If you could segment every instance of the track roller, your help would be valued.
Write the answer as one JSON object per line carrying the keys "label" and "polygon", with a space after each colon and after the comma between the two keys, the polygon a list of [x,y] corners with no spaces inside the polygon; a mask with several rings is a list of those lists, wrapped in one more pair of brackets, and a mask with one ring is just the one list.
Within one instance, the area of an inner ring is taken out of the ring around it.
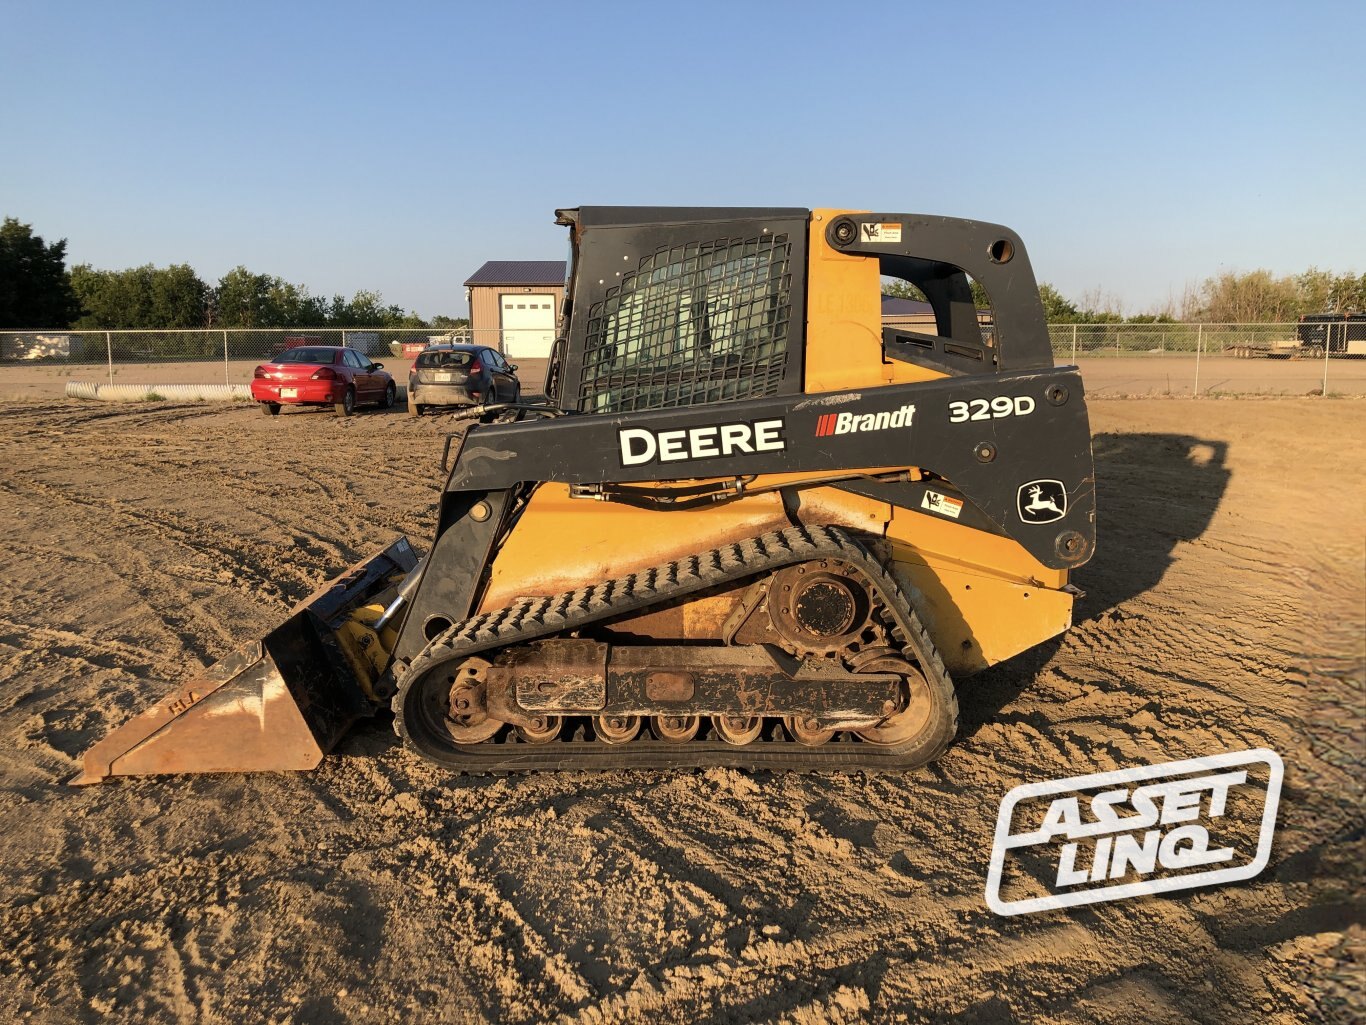
{"label": "track roller", "polygon": [[642,719],[638,716],[598,716],[593,719],[594,734],[597,740],[610,745],[623,744],[633,740],[639,733]]}
{"label": "track roller", "polygon": [[696,736],[700,727],[700,718],[696,716],[654,716],[651,721],[651,729],[657,739],[672,743],[686,743]]}
{"label": "track roller", "polygon": [[783,719],[784,726],[791,737],[803,746],[814,747],[824,744],[833,738],[836,730],[820,728],[815,719],[792,716],[788,716]]}
{"label": "track roller", "polygon": [[563,722],[562,716],[533,716],[524,724],[516,725],[516,732],[521,739],[532,744],[543,744],[554,740],[559,736]]}
{"label": "track roller", "polygon": [[750,717],[727,715],[712,716],[713,727],[720,738],[727,743],[738,746],[748,744],[758,738],[762,730],[763,724],[763,717],[755,716]]}

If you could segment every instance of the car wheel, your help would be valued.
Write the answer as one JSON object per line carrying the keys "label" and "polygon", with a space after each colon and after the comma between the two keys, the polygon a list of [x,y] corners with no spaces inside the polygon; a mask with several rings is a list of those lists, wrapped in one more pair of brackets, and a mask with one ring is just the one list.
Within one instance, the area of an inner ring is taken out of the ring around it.
{"label": "car wheel", "polygon": [[393,382],[389,382],[386,387],[384,399],[383,408],[390,409],[395,405],[396,397],[396,389]]}
{"label": "car wheel", "polygon": [[342,402],[336,403],[334,407],[337,414],[347,417],[351,416],[354,412],[355,406],[355,392],[353,387],[348,386],[344,395]]}
{"label": "car wheel", "polygon": [[276,403],[262,402],[261,406],[263,413],[270,416],[275,416],[279,415],[281,408],[280,404]]}

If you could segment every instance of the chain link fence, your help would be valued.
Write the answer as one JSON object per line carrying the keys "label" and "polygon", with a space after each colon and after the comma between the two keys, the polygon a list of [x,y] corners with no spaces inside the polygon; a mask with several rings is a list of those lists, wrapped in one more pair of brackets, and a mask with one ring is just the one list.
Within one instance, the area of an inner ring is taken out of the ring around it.
{"label": "chain link fence", "polygon": [[1050,341],[1056,362],[1080,365],[1093,393],[1093,380],[1112,394],[1157,394],[1198,396],[1204,394],[1366,394],[1366,337],[1341,332],[1325,344],[1325,332],[1306,331],[1302,322],[1237,324],[1141,323],[1050,324]]}
{"label": "chain link fence", "polygon": [[435,342],[477,343],[491,346],[515,359],[518,352],[548,353],[553,336],[543,330],[442,330],[429,328],[295,328],[287,329],[203,329],[147,331],[0,331],[0,383],[79,379],[111,384],[249,384],[255,368],[290,348],[303,345],[337,345],[353,348],[377,362],[387,362],[396,377],[406,379],[407,368],[418,352]]}
{"label": "chain link fence", "polygon": [[1245,350],[1283,351],[1287,354],[1298,346],[1297,323],[1265,324],[1199,324],[1151,323],[1052,324],[1049,329],[1054,355],[1071,361],[1081,357],[1130,356],[1150,356],[1243,355]]}
{"label": "chain link fence", "polygon": [[325,329],[204,329],[152,331],[90,331],[0,332],[0,372],[13,367],[61,367],[101,373],[112,383],[131,374],[168,373],[189,383],[240,383],[250,380],[252,369],[289,348],[303,344],[349,346],[374,359],[402,356],[406,347],[414,352],[434,341],[471,341],[470,331],[442,333],[427,329]]}
{"label": "chain link fence", "polygon": [[[503,352],[510,360],[530,362],[548,354],[552,335],[545,330],[459,329],[448,332],[428,328],[212,329],[148,331],[42,331],[0,332],[0,384],[28,393],[44,393],[44,384],[62,387],[70,379],[116,384],[247,384],[255,367],[295,345],[346,345],[387,366],[403,382],[412,359],[427,344],[443,341],[484,344]],[[1297,324],[1160,324],[1104,323],[1050,325],[1050,340],[1057,363],[1081,365],[1092,394],[1304,394],[1308,392],[1366,394],[1366,359],[1352,359],[1351,349],[1366,349],[1366,340],[1327,346],[1299,336]]]}

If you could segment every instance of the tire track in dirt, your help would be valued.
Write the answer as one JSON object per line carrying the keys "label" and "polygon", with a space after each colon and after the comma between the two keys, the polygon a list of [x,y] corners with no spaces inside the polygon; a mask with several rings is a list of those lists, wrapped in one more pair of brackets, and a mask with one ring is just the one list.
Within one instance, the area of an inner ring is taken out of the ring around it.
{"label": "tire track in dirt", "polygon": [[[126,674],[173,674],[187,657],[154,608],[131,599],[141,585],[173,605],[196,600],[240,637],[267,623],[280,605],[401,527],[423,543],[434,519],[441,426],[396,416],[263,418],[249,409],[95,410],[77,403],[0,411],[0,457],[16,469],[0,485],[0,509],[55,509],[82,543],[69,553],[38,516],[15,515],[17,554],[0,559],[13,584],[0,605],[0,729],[10,738],[0,789],[0,1020],[32,1013],[115,1021],[356,1020],[775,1021],[1348,1022],[1361,956],[1362,601],[1366,601],[1366,543],[1342,528],[1359,512],[1362,487],[1338,473],[1331,439],[1366,417],[1353,403],[1098,403],[1101,554],[1081,575],[1080,624],[1062,643],[962,683],[965,733],[940,763],[908,776],[790,776],[729,771],[452,779],[397,748],[385,722],[361,727],[312,775],[128,780],[91,791],[62,790],[53,747],[137,704],[144,689]],[[1018,783],[1257,745],[1269,744],[1287,759],[1287,782],[1271,867],[1252,883],[1013,920],[991,916],[981,898],[990,837],[1001,796]],[[271,465],[278,452],[321,452],[363,453],[335,476],[315,462],[297,473]],[[1280,439],[1302,436],[1294,494],[1285,489]]]}

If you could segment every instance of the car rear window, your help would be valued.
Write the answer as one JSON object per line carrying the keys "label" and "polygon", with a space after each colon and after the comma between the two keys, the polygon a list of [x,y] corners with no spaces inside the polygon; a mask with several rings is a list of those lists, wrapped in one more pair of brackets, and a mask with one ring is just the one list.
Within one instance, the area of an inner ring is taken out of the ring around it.
{"label": "car rear window", "polygon": [[415,364],[417,368],[436,368],[463,367],[471,363],[472,353],[468,351],[452,350],[438,350],[436,351],[424,351],[418,355]]}
{"label": "car rear window", "polygon": [[333,349],[323,348],[297,347],[286,350],[277,356],[274,361],[278,364],[287,363],[299,363],[332,365],[336,363],[339,353]]}

